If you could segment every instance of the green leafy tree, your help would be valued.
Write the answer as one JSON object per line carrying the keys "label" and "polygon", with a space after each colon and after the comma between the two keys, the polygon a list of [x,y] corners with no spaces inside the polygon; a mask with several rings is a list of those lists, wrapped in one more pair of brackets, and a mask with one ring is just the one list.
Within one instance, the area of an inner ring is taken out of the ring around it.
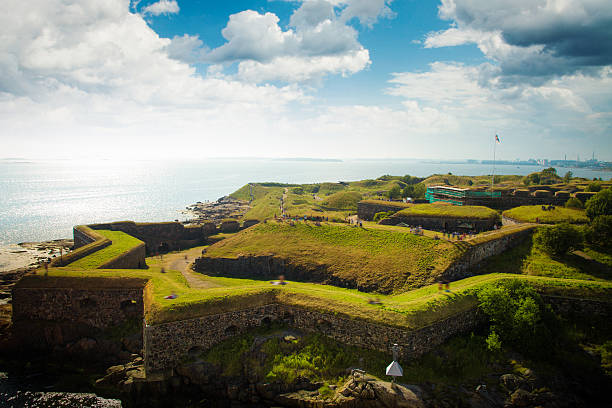
{"label": "green leafy tree", "polygon": [[548,167],[550,168],[543,169],[541,172],[542,176],[551,177],[558,177],[556,169],[553,167]]}
{"label": "green leafy tree", "polygon": [[427,189],[426,185],[422,183],[419,183],[414,186],[414,198],[421,199],[425,197],[425,194]]}
{"label": "green leafy tree", "polygon": [[612,215],[600,215],[595,217],[587,229],[585,239],[591,244],[604,249],[612,249]]}
{"label": "green leafy tree", "polygon": [[403,198],[414,197],[414,192],[415,188],[414,185],[407,185],[402,191],[402,196]]}
{"label": "green leafy tree", "polygon": [[396,199],[401,197],[401,193],[402,193],[400,188],[399,185],[395,184],[387,193],[388,198],[392,199]]}
{"label": "green leafy tree", "polygon": [[594,181],[590,183],[589,183],[585,189],[585,191],[590,192],[600,192],[602,189],[601,183]]}
{"label": "green leafy tree", "polygon": [[575,197],[571,197],[565,204],[566,209],[567,208],[582,209],[584,208],[584,205],[581,200]]}
{"label": "green leafy tree", "polygon": [[492,351],[496,351],[505,345],[513,346],[526,353],[539,353],[546,350],[548,345],[553,338],[550,327],[554,327],[554,317],[550,311],[544,304],[538,293],[526,283],[515,279],[498,282],[484,287],[478,293],[479,308],[489,317],[491,325],[490,333],[487,339],[487,345]]}
{"label": "green leafy tree", "polygon": [[592,220],[598,216],[603,215],[612,215],[612,190],[608,188],[603,190],[599,192],[588,200],[585,205],[586,213],[587,217]]}
{"label": "green leafy tree", "polygon": [[552,255],[559,256],[563,255],[572,250],[580,248],[583,240],[581,232],[575,227],[567,223],[563,223],[553,226],[540,228],[534,237],[534,241],[536,245],[545,252]]}
{"label": "green leafy tree", "polygon": [[567,171],[569,172],[566,172],[563,178],[563,179],[565,183],[569,183],[571,180],[573,176],[573,173],[571,171]]}

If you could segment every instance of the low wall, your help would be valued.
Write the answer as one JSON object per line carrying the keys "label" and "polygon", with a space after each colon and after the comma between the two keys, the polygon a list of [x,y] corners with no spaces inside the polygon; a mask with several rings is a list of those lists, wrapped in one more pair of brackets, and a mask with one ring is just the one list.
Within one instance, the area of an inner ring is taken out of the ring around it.
{"label": "low wall", "polygon": [[[12,290],[13,306],[12,311],[13,335],[21,347],[42,350],[62,350],[73,349],[75,353],[83,352],[94,355],[95,359],[114,359],[124,348],[124,338],[113,338],[107,334],[118,326],[135,326],[128,347],[130,352],[138,352],[142,347],[142,339],[140,326],[144,315],[145,305],[143,295],[149,283],[142,279],[68,278],[53,278],[25,277]],[[95,356],[96,349],[99,353],[109,353],[104,355]]]}
{"label": "low wall", "polygon": [[286,279],[295,281],[325,283],[331,283],[338,286],[356,288],[356,283],[336,281],[330,281],[333,277],[324,264],[316,268],[308,268],[298,265],[293,265],[287,260],[271,255],[265,256],[240,256],[236,258],[215,258],[205,257],[197,258],[194,263],[193,269],[198,272],[213,276],[220,276],[238,278],[275,279],[280,275],[284,275]]}
{"label": "low wall", "polygon": [[216,226],[212,223],[207,223],[202,225],[186,226],[178,222],[144,223],[137,223],[130,221],[118,222],[89,225],[93,229],[106,229],[116,231],[121,231],[137,238],[145,242],[147,247],[145,249],[147,254],[156,253],[160,251],[167,251],[178,250],[200,245],[205,243],[205,238],[218,232]]}
{"label": "low wall", "polygon": [[190,351],[203,351],[228,338],[273,321],[281,321],[291,327],[308,332],[317,332],[334,339],[342,343],[390,353],[390,346],[396,342],[400,347],[400,356],[404,359],[420,356],[454,335],[474,328],[485,321],[483,316],[474,309],[454,316],[418,330],[410,330],[376,324],[327,313],[319,312],[282,304],[272,304],[251,309],[144,327],[145,368],[148,373],[174,369]]}
{"label": "low wall", "polygon": [[492,230],[498,221],[497,219],[481,219],[467,218],[445,217],[434,217],[395,215],[381,220],[379,224],[386,225],[395,225],[402,223],[413,226],[420,226],[425,229],[440,231],[449,231],[458,232],[467,230],[480,232]]}
{"label": "low wall", "polygon": [[410,206],[411,205],[401,202],[389,202],[373,200],[371,201],[362,201],[357,204],[357,209],[358,217],[363,220],[371,221],[374,217],[376,213],[380,212],[395,211],[399,211]]}
{"label": "low wall", "polygon": [[456,280],[465,278],[474,274],[474,270],[478,268],[479,264],[484,260],[492,256],[497,255],[505,251],[518,245],[526,239],[530,237],[534,230],[535,226],[530,227],[526,226],[525,228],[519,230],[485,242],[474,245],[468,248],[465,253],[442,273],[441,278],[448,280]]}
{"label": "low wall", "polygon": [[106,263],[100,266],[98,269],[139,269],[146,268],[146,253],[145,244],[143,243],[127,252],[123,253]]}
{"label": "low wall", "polygon": [[77,226],[73,228],[74,242],[74,250],[71,252],[58,258],[54,258],[51,263],[51,266],[56,267],[65,266],[80,259],[106,247],[112,244],[110,240],[102,236],[92,229],[87,226]]}

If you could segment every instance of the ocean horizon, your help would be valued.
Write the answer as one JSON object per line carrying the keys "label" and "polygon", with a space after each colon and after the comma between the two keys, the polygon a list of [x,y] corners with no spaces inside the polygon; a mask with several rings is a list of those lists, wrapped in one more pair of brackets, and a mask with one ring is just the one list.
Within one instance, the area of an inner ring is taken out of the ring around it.
{"label": "ocean horizon", "polygon": [[[299,158],[277,159],[237,158],[190,160],[100,160],[96,161],[74,160],[32,160],[17,158],[0,160],[0,245],[67,238],[71,238],[73,225],[126,220],[141,222],[154,221],[185,220],[184,207],[197,202],[212,201],[229,194],[250,182],[308,183],[350,181],[380,177],[386,174],[424,177],[436,173],[464,175],[492,174],[493,166],[480,164],[411,159],[317,159]],[[495,174],[513,174],[524,175],[541,170],[544,166],[504,165],[495,166]],[[612,172],[577,168],[557,168],[560,175],[571,170],[576,177],[611,179]]]}

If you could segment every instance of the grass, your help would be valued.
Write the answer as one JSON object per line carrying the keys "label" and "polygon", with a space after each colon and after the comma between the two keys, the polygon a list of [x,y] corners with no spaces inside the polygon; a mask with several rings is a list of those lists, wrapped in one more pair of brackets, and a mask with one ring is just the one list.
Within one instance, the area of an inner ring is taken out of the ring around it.
{"label": "grass", "polygon": [[516,247],[488,259],[479,272],[484,274],[498,272],[568,279],[575,279],[591,281],[612,281],[612,257],[587,246],[583,251],[567,254],[561,257],[553,257],[540,250],[531,240],[527,240]]}
{"label": "grass", "polygon": [[561,207],[557,207],[553,210],[547,211],[542,210],[542,206],[537,205],[533,206],[523,206],[504,211],[502,216],[520,221],[533,223],[537,222],[551,224],[561,223],[566,222],[576,224],[583,224],[588,223],[588,218],[587,218],[584,210]]}
{"label": "grass", "polygon": [[456,246],[446,241],[416,236],[405,230],[401,232],[375,228],[360,228],[338,224],[324,224],[317,226],[312,223],[297,222],[293,224],[269,222],[242,232],[210,247],[207,251],[206,257],[227,257],[273,255],[283,259],[293,265],[309,270],[324,268],[328,273],[327,280],[341,280],[354,287],[358,287],[368,291],[377,290],[384,293],[402,291],[435,281],[436,277],[449,266],[460,253]]}
{"label": "grass", "polygon": [[357,210],[357,203],[362,200],[362,196],[359,192],[353,191],[343,191],[331,195],[323,202],[323,206],[335,209],[348,210]]}
{"label": "grass", "polygon": [[484,206],[457,206],[437,204],[415,204],[396,213],[393,217],[451,217],[477,219],[495,219],[499,217],[498,213],[496,211]]}
{"label": "grass", "polygon": [[139,246],[140,245],[144,245],[144,243],[136,238],[120,231],[100,230],[95,230],[98,234],[110,240],[112,244],[89,255],[69,264],[71,268],[90,269],[96,269],[126,252]]}

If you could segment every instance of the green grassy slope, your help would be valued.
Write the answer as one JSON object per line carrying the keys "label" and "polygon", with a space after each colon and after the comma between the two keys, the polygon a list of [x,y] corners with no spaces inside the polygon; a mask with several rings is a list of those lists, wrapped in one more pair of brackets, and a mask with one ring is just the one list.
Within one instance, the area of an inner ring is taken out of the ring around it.
{"label": "green grassy slope", "polygon": [[584,210],[560,207],[555,207],[555,209],[544,211],[540,205],[535,205],[533,206],[523,206],[504,211],[503,216],[524,222],[536,222],[537,219],[541,223],[548,223],[553,224],[565,222],[577,224],[589,223]]}
{"label": "green grassy slope", "polygon": [[207,252],[206,257],[236,257],[240,255],[266,255],[273,254],[293,264],[307,268],[325,265],[330,275],[340,279],[355,282],[358,286],[371,289],[377,287],[383,292],[404,290],[431,282],[460,254],[460,250],[451,243],[413,235],[407,231],[401,232],[370,228],[358,228],[345,225],[332,225],[324,224],[317,226],[311,223],[296,223],[292,226],[287,223],[275,223],[269,222],[242,232],[210,247]]}
{"label": "green grassy slope", "polygon": [[94,269],[99,267],[118,256],[144,243],[143,242],[121,231],[99,230],[95,231],[104,237],[109,239],[112,243],[111,245],[69,264],[70,268]]}
{"label": "green grassy slope", "polygon": [[496,211],[484,206],[458,206],[435,204],[415,204],[394,214],[394,217],[456,217],[463,218],[486,219],[494,219],[500,217]]}

